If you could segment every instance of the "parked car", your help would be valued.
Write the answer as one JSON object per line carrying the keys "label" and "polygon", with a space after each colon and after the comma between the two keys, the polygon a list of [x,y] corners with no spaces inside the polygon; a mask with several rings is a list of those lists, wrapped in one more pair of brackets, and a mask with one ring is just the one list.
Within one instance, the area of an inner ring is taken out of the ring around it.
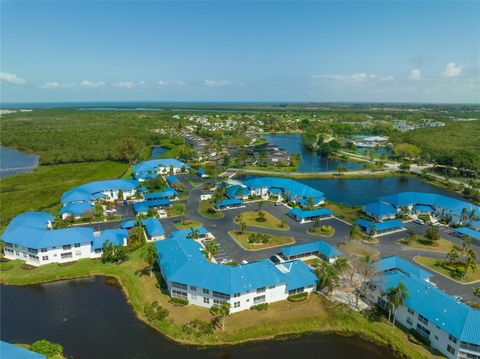
{"label": "parked car", "polygon": [[417,219],[413,221],[413,223],[421,225],[425,224],[425,222],[421,219]]}
{"label": "parked car", "polygon": [[275,202],[275,206],[280,206],[283,204],[280,202]]}
{"label": "parked car", "polygon": [[243,260],[242,259],[241,264],[248,264],[249,262],[247,260]]}

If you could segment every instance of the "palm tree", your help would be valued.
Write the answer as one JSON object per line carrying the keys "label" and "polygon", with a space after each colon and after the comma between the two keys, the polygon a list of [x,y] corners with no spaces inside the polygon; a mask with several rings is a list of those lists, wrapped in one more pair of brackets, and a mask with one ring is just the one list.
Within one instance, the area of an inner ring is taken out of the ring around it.
{"label": "palm tree", "polygon": [[393,286],[386,291],[382,292],[382,296],[386,297],[387,298],[388,318],[388,323],[390,323],[390,320],[394,305],[395,299],[395,292],[396,290]]}
{"label": "palm tree", "polygon": [[331,293],[334,288],[338,286],[339,274],[339,270],[335,267],[326,262],[322,262],[319,268],[315,271],[319,279],[319,289],[326,289],[327,293]]}
{"label": "palm tree", "polygon": [[230,304],[227,302],[222,302],[219,307],[216,308],[215,312],[217,316],[221,319],[221,328],[222,332],[224,331],[225,327],[225,320],[230,314]]}
{"label": "palm tree", "polygon": [[376,227],[375,225],[372,225],[370,229],[369,234],[372,238],[373,237],[377,234]]}
{"label": "palm tree", "polygon": [[349,237],[350,240],[357,240],[360,238],[361,238],[362,233],[360,227],[357,225],[353,225],[350,232]]}
{"label": "palm tree", "polygon": [[475,272],[476,268],[476,262],[477,256],[475,250],[471,249],[469,249],[467,253],[467,256],[465,266],[464,278],[466,278],[468,270],[469,269],[473,269],[471,270]]}
{"label": "palm tree", "polygon": [[210,260],[217,254],[219,250],[219,246],[216,242],[212,241],[205,246],[204,252],[207,257],[208,260]]}
{"label": "palm tree", "polygon": [[480,220],[480,214],[478,214],[476,209],[471,209],[471,210],[468,214],[468,220],[469,226],[472,222],[476,222]]}
{"label": "palm tree", "polygon": [[191,228],[191,233],[186,237],[194,239],[195,240],[199,238],[199,230],[196,228]]}
{"label": "palm tree", "polygon": [[240,230],[241,234],[244,234],[247,230],[248,228],[246,223],[245,222],[241,222],[240,225]]}
{"label": "palm tree", "polygon": [[257,207],[258,205],[258,210],[259,214],[264,212],[263,211],[264,204],[261,200],[259,203],[258,201]]}
{"label": "palm tree", "polygon": [[480,287],[475,287],[477,288],[473,288],[473,293],[476,298],[478,299],[476,301],[478,306],[480,299]]}
{"label": "palm tree", "polygon": [[407,233],[407,236],[405,238],[405,243],[407,244],[411,244],[411,243],[416,241],[417,239],[416,233],[415,231],[410,229]]}
{"label": "palm tree", "polygon": [[314,202],[312,197],[310,195],[309,197],[307,197],[306,203],[306,207],[309,211],[310,210],[314,207]]}
{"label": "palm tree", "polygon": [[408,291],[408,289],[403,282],[400,282],[395,289],[394,300],[394,312],[393,323],[391,324],[395,325],[397,310],[404,305],[405,301],[409,296]]}
{"label": "palm tree", "polygon": [[342,173],[347,172],[347,168],[344,166],[341,165],[336,167],[336,171],[337,171],[339,176],[343,175],[342,174]]}
{"label": "palm tree", "polygon": [[146,248],[142,256],[143,256],[143,259],[149,264],[150,272],[150,276],[152,276],[153,272],[153,266],[154,264],[157,260],[157,253],[156,248],[152,245],[154,244],[148,244]]}
{"label": "palm tree", "polygon": [[461,251],[461,248],[457,246],[454,245],[451,250],[447,255],[448,260],[449,258],[449,263],[452,264],[457,262],[460,257],[459,251]]}
{"label": "palm tree", "polygon": [[467,208],[465,207],[464,207],[461,212],[460,218],[460,222],[464,225],[465,225],[469,218],[469,212]]}
{"label": "palm tree", "polygon": [[462,249],[464,252],[468,252],[471,248],[472,238],[469,236],[464,236],[463,238],[463,242]]}

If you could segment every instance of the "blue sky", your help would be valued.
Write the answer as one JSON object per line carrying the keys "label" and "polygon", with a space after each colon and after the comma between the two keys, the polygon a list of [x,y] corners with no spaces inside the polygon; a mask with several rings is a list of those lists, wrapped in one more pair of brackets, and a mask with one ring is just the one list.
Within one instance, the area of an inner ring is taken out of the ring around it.
{"label": "blue sky", "polygon": [[480,1],[432,1],[276,2],[272,1],[256,2],[179,2],[74,1],[54,2],[1,1],[1,86],[2,102],[99,101],[381,101],[404,102],[480,102],[479,54],[480,50]]}

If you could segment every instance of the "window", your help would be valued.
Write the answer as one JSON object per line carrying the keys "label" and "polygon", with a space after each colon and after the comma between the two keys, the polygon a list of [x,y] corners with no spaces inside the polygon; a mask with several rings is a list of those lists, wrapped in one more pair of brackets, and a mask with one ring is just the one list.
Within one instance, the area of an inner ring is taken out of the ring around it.
{"label": "window", "polygon": [[5,242],[5,247],[13,247],[11,243]]}
{"label": "window", "polygon": [[188,293],[177,290],[173,289],[172,292],[172,297],[176,297],[182,299],[187,299],[187,294]]}
{"label": "window", "polygon": [[64,253],[61,253],[61,259],[65,259],[72,258],[72,252],[68,252]]}
{"label": "window", "polygon": [[80,251],[76,251],[75,254],[75,256],[81,256],[82,254],[82,252]]}
{"label": "window", "polygon": [[173,282],[172,283],[172,287],[175,288],[181,289],[183,290],[187,290],[187,285],[181,283]]}
{"label": "window", "polygon": [[190,286],[190,290],[195,291],[197,290],[196,286]]}
{"label": "window", "polygon": [[259,288],[255,291],[258,293],[264,293],[266,291],[266,287],[262,287],[260,288]]}
{"label": "window", "polygon": [[240,296],[240,293],[235,293],[234,296],[234,298],[236,298]]}
{"label": "window", "polygon": [[209,294],[209,290],[207,289],[203,289],[203,293],[205,294]]}
{"label": "window", "polygon": [[418,314],[418,320],[425,325],[428,325],[428,320],[424,317],[422,315]]}
{"label": "window", "polygon": [[407,309],[409,314],[414,315],[414,311],[412,309],[408,308]]}
{"label": "window", "polygon": [[223,303],[225,302],[221,300],[214,299],[214,304],[215,306],[219,306]]}
{"label": "window", "polygon": [[260,296],[254,297],[254,304],[258,304],[266,302],[265,301],[265,295]]}
{"label": "window", "polygon": [[37,254],[38,252],[38,250],[37,249],[29,248],[28,247],[28,252],[33,254]]}
{"label": "window", "polygon": [[210,299],[207,297],[203,297],[203,301],[204,303],[209,304],[210,303]]}
{"label": "window", "polygon": [[454,336],[450,335],[449,336],[449,340],[453,342],[455,345],[457,342],[457,340]]}
{"label": "window", "polygon": [[274,289],[275,287],[275,285],[271,285],[273,286],[269,286],[268,289]]}
{"label": "window", "polygon": [[63,250],[70,250],[72,246],[70,245],[63,245],[62,249],[63,247]]}
{"label": "window", "polygon": [[213,296],[219,298],[223,299],[228,300],[230,299],[230,295],[225,294],[220,292],[213,291]]}
{"label": "window", "polygon": [[409,316],[406,320],[406,321],[410,326],[413,325],[413,322],[411,318]]}
{"label": "window", "polygon": [[447,346],[447,351],[452,354],[454,355],[455,353],[455,348],[449,344]]}
{"label": "window", "polygon": [[426,337],[429,337],[430,333],[430,331],[421,325],[417,323],[417,327],[416,328],[417,332],[418,332],[422,335]]}
{"label": "window", "polygon": [[82,245],[79,243],[75,243],[74,246],[76,248],[78,248]]}
{"label": "window", "polygon": [[234,308],[236,308],[240,307],[240,302],[238,301],[236,302],[234,302]]}
{"label": "window", "polygon": [[435,340],[438,340],[438,336],[436,335],[434,336]]}
{"label": "window", "polygon": [[41,248],[41,252],[47,252],[47,248]]}
{"label": "window", "polygon": [[48,260],[48,256],[42,256],[42,260],[47,261]]}
{"label": "window", "polygon": [[302,293],[304,292],[304,288],[302,287],[295,289],[289,291],[289,295],[293,295],[298,293]]}
{"label": "window", "polygon": [[461,342],[460,348],[475,352],[480,352],[480,345],[478,345],[466,342]]}

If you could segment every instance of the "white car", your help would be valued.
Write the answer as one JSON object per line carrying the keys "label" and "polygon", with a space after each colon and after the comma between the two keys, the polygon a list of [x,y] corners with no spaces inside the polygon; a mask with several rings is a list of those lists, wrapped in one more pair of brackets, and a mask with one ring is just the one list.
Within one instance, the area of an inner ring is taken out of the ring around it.
{"label": "white car", "polygon": [[227,258],[223,259],[220,261],[220,264],[226,264],[232,262],[232,260]]}
{"label": "white car", "polygon": [[412,222],[416,224],[423,225],[425,223],[422,219],[417,219]]}
{"label": "white car", "polygon": [[247,260],[243,260],[242,259],[241,264],[248,264],[249,262]]}

